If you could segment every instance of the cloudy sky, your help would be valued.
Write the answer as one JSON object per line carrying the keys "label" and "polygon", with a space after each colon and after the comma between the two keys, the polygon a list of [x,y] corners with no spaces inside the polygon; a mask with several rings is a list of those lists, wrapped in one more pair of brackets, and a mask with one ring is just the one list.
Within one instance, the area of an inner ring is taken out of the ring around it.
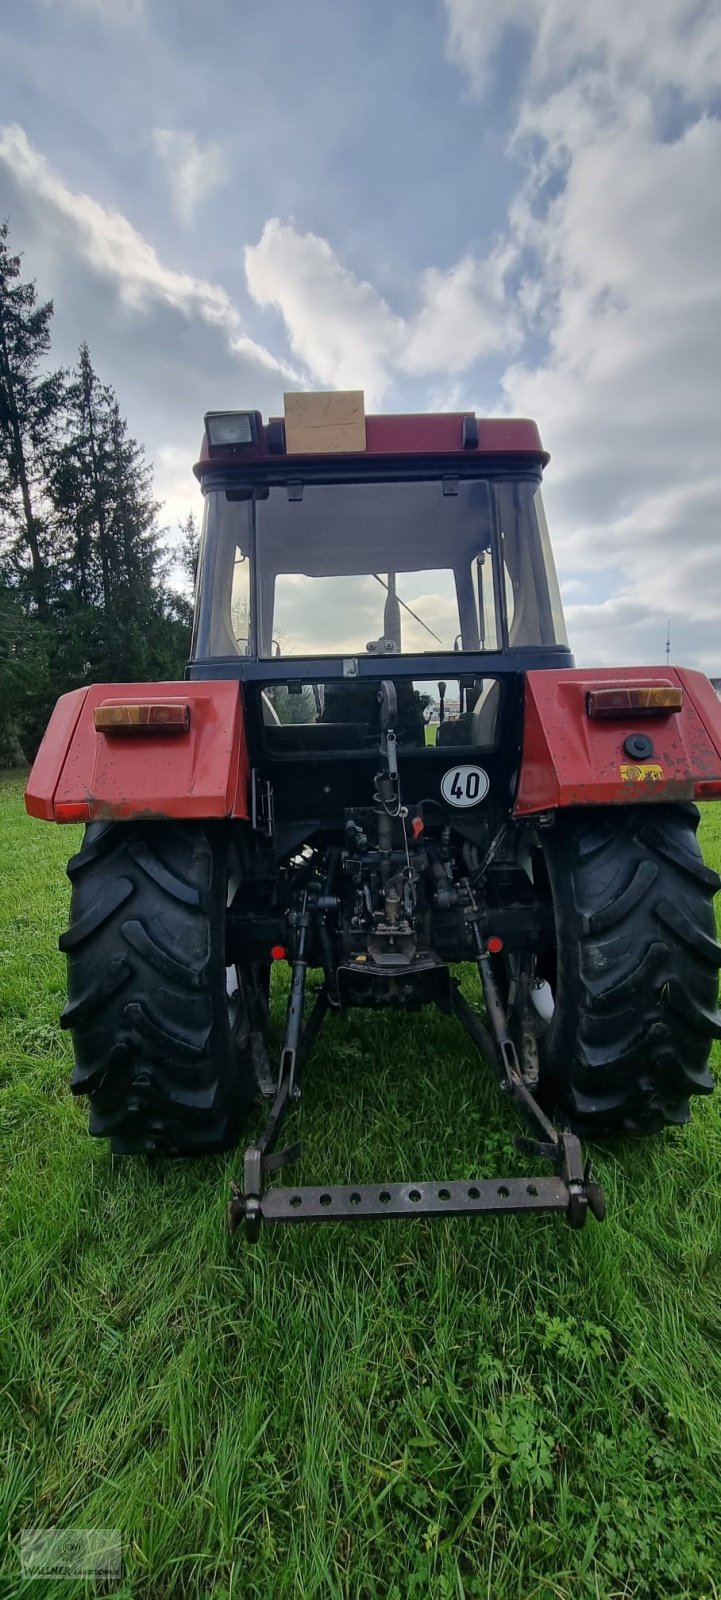
{"label": "cloudy sky", "polygon": [[42,295],[55,298],[55,359],[69,364],[82,337],[151,457],[170,527],[196,499],[190,472],[206,407],[236,405],[277,411],[286,387],[364,387],[369,409],[456,409],[535,416],[552,457],[545,491],[574,648],[579,662],[660,661],[670,616],[673,658],[721,674],[721,6],[711,0],[202,0],[5,0],[0,18],[0,207]]}

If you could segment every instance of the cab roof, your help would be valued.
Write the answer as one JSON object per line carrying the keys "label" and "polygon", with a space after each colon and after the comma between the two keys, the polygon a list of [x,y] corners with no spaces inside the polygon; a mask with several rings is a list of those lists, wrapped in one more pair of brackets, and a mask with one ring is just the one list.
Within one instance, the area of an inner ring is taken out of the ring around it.
{"label": "cab roof", "polygon": [[[464,412],[364,415],[362,392],[323,395],[317,393],[285,396],[285,417],[263,420],[259,412],[207,413],[199,461],[193,470],[199,479],[205,470],[271,462],[279,466],[281,458],[304,461],[398,457],[458,457],[468,462],[472,457],[523,458],[536,465],[545,465],[549,458],[543,448],[536,423],[528,419],[480,418]],[[224,442],[235,416],[247,437],[237,443]],[[221,423],[219,443],[210,439],[216,420]]]}

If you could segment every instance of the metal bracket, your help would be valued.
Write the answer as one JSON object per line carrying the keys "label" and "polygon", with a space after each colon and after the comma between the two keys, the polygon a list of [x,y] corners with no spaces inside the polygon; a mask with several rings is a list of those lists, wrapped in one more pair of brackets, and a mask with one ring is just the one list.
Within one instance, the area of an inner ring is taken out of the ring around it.
{"label": "metal bracket", "polygon": [[494,975],[490,954],[480,933],[480,917],[471,886],[465,884],[470,909],[469,919],[477,946],[477,963],[493,1038],[489,1041],[489,1035],[458,990],[454,996],[454,1010],[484,1054],[490,1042],[500,1070],[502,1086],[523,1112],[527,1119],[544,1136],[541,1141],[523,1141],[523,1146],[552,1161],[566,1190],[568,1200],[567,1219],[573,1228],[583,1228],[588,1208],[599,1222],[605,1218],[605,1199],[601,1186],[594,1180],[590,1163],[584,1168],[582,1148],[578,1137],[568,1129],[559,1129],[550,1121],[532,1093],[507,1025],[504,1007]]}
{"label": "metal bracket", "polygon": [[262,779],[255,767],[252,772],[251,783],[251,820],[253,829],[271,839],[274,833],[274,809],[273,790],[270,781]]}
{"label": "metal bracket", "polygon": [[271,1153],[289,1108],[299,1097],[298,1079],[306,1057],[321,1025],[328,1003],[328,988],[324,983],[317,994],[313,1009],[304,1027],[304,1010],[307,969],[307,945],[313,910],[306,890],[295,923],[297,942],[293,964],[278,1078],[274,1099],[264,1128],[258,1140],[246,1149],[244,1160],[243,1189],[233,1184],[228,1216],[230,1229],[234,1232],[242,1218],[245,1223],[246,1236],[251,1242],[257,1239],[263,1214],[263,1193],[266,1174],[297,1161],[302,1147],[297,1144],[282,1152]]}
{"label": "metal bracket", "polygon": [[328,985],[323,984],[307,1024],[303,1027],[307,940],[315,905],[306,890],[295,924],[298,934],[277,1090],[266,1125],[258,1141],[245,1151],[243,1191],[233,1184],[228,1219],[231,1233],[243,1223],[248,1241],[258,1240],[261,1222],[351,1221],[419,1216],[498,1215],[534,1212],[560,1212],[575,1230],[584,1226],[588,1209],[599,1222],[606,1216],[603,1191],[584,1162],[580,1141],[569,1129],[557,1129],[536,1101],[524,1077],[507,1024],[489,953],[482,942],[472,890],[467,887],[490,1032],[455,986],[452,995],[453,1010],[478,1048],[498,1069],[502,1086],[536,1130],[537,1137],[517,1139],[517,1144],[554,1164],[556,1176],[368,1185],[263,1189],[266,1175],[297,1161],[302,1149],[299,1143],[281,1152],[271,1153],[290,1104],[297,1098],[297,1077],[328,1007]]}
{"label": "metal bracket", "polygon": [[[566,1185],[557,1177],[515,1178],[439,1183],[420,1182],[416,1184],[398,1183],[353,1186],[284,1188],[271,1189],[263,1198],[260,1207],[263,1219],[269,1222],[357,1221],[425,1216],[500,1215],[536,1211],[569,1213],[569,1194]],[[248,1212],[231,1202],[231,1232]]]}

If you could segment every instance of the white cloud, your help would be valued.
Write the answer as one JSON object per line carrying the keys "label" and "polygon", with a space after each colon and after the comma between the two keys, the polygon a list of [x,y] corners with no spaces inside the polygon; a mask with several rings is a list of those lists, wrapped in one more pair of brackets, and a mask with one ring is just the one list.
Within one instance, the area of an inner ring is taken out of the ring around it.
{"label": "white cloud", "polygon": [[181,222],[188,227],[192,222],[199,203],[227,180],[230,170],[226,152],[220,144],[212,142],[202,147],[191,132],[166,128],[155,128],[152,134],[152,143],[156,153],[164,165],[175,210]]}
{"label": "white cloud", "polygon": [[446,273],[432,268],[422,275],[419,286],[420,307],[417,314],[403,318],[391,308],[372,285],[356,278],[342,263],[326,240],[275,218],[268,222],[257,245],[245,249],[248,290],[259,305],[276,307],[283,317],[291,347],[319,383],[341,388],[364,388],[369,404],[376,405],[396,374],[456,374],[466,370],[477,357],[514,348],[520,337],[520,319],[509,304],[506,279],[517,258],[514,246],[495,248],[487,258],[479,260],[469,254]]}
{"label": "white cloud", "polygon": [[467,72],[476,90],[480,91],[486,86],[489,70],[505,29],[511,25],[532,27],[541,6],[541,0],[506,0],[500,5],[497,0],[445,0],[448,22],[447,54],[451,62]]}
{"label": "white cloud", "polygon": [[145,13],[145,0],[44,0],[45,4],[81,17],[88,14],[94,14],[115,25],[127,25],[136,23]]}
{"label": "white cloud", "polygon": [[11,173],[19,189],[30,191],[45,209],[48,219],[63,226],[65,244],[69,242],[94,273],[113,282],[123,305],[137,313],[147,312],[152,305],[163,304],[188,317],[197,317],[227,333],[230,344],[247,356],[255,354],[260,364],[272,367],[280,376],[293,377],[292,370],[246,336],[237,307],[224,287],[167,266],[154,248],[122,213],[107,209],[88,195],[73,191],[53,171],[43,155],[30,144],[23,129],[16,124],[0,128],[0,163]]}
{"label": "white cloud", "polygon": [[[721,124],[704,119],[673,144],[656,142],[647,128],[609,132],[575,149],[566,183],[535,239],[550,331],[548,357],[535,369],[517,365],[505,373],[504,388],[507,409],[537,416],[554,456],[548,492],[559,555],[591,568],[615,562],[623,574],[623,594],[655,604],[662,613],[684,606],[677,633],[692,654],[697,648],[696,620],[721,616],[721,564],[717,556],[721,508],[717,407],[718,373],[721,368],[721,290],[717,262],[721,225],[721,196],[714,176],[721,162]],[[716,661],[721,660],[721,625],[717,625]]]}
{"label": "white cloud", "polygon": [[156,492],[164,504],[163,520],[172,528],[192,508],[199,511],[199,489],[190,471],[199,451],[204,410],[214,407],[255,406],[266,414],[278,412],[284,387],[298,386],[298,373],[246,334],[238,308],[224,287],[168,266],[125,216],[69,188],[18,127],[0,128],[0,172],[13,227],[13,240],[23,247],[42,295],[54,292],[53,355],[55,362],[71,366],[82,339],[88,339],[99,376],[112,382],[133,434],[143,440],[156,467]]}
{"label": "white cloud", "polygon": [[467,73],[475,89],[482,90],[505,29],[515,26],[529,33],[533,44],[527,87],[536,97],[566,83],[572,73],[581,70],[593,101],[611,106],[630,89],[637,94],[671,86],[687,90],[694,100],[718,89],[721,66],[721,42],[714,7],[692,0],[609,0],[586,6],[575,0],[506,0],[502,6],[495,0],[445,0],[448,25],[448,58]]}
{"label": "white cloud", "polygon": [[[718,446],[718,374],[721,369],[721,281],[717,264],[721,239],[721,123],[711,112],[721,79],[721,12],[683,0],[605,0],[604,6],[579,6],[572,0],[517,0],[509,19],[527,26],[533,43],[513,147],[528,160],[528,179],[509,213],[510,240],[530,263],[521,292],[524,315],[547,342],[546,354],[535,364],[517,359],[503,377],[503,410],[536,416],[553,457],[545,491],[562,571],[615,569],[615,594],[599,603],[570,606],[569,628],[579,657],[605,661],[661,657],[668,615],[677,651],[711,670],[721,665],[721,562],[718,558],[721,488]],[[480,88],[500,36],[484,0],[447,0],[450,52]]]}
{"label": "white cloud", "polygon": [[[158,447],[154,454],[154,489],[156,497],[163,505],[163,521],[168,527],[177,528],[192,511],[197,521],[201,519],[197,484],[190,471],[192,451],[176,444],[165,444]],[[196,427],[199,441],[200,428]]]}
{"label": "white cloud", "polygon": [[716,619],[695,624],[693,654],[688,647],[688,620],[684,612],[674,608],[662,611],[631,595],[614,597],[597,604],[570,604],[566,606],[566,617],[571,643],[583,641],[583,654],[578,664],[587,665],[611,666],[625,663],[646,666],[665,664],[665,648],[669,621],[671,632],[670,665],[695,666],[712,677],[719,674],[718,626]]}
{"label": "white cloud", "polygon": [[341,388],[364,388],[370,404],[374,404],[387,386],[393,358],[402,337],[402,324],[371,284],[356,279],[338,260],[327,241],[313,234],[300,232],[292,222],[284,223],[275,218],[267,222],[258,243],[244,251],[248,289],[259,306],[274,306],[282,313],[292,351],[307,366],[320,384]]}
{"label": "white cloud", "polygon": [[410,373],[461,372],[479,357],[512,349],[519,343],[521,335],[520,319],[509,298],[506,279],[516,260],[516,251],[510,246],[495,249],[484,261],[468,255],[446,273],[430,268],[421,279],[422,306],[416,317],[409,322],[400,361],[402,369]]}

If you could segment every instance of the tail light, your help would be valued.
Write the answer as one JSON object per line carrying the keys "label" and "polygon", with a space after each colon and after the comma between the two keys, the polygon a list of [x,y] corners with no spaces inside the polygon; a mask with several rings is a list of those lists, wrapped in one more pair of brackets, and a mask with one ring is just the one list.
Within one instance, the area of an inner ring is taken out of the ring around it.
{"label": "tail light", "polygon": [[625,685],[602,686],[587,692],[586,708],[588,717],[597,719],[664,715],[681,712],[683,704],[683,688],[669,684]]}
{"label": "tail light", "polygon": [[88,823],[91,819],[90,805],[85,802],[57,802],[54,808],[54,820],[58,823],[76,824],[81,823]]}
{"label": "tail light", "polygon": [[701,801],[721,800],[721,778],[709,780],[701,780],[696,782],[694,788],[694,799]]}
{"label": "tail light", "polygon": [[110,703],[96,707],[94,714],[95,729],[108,735],[125,734],[166,734],[181,735],[187,733],[190,727],[190,705],[179,700],[141,704]]}

